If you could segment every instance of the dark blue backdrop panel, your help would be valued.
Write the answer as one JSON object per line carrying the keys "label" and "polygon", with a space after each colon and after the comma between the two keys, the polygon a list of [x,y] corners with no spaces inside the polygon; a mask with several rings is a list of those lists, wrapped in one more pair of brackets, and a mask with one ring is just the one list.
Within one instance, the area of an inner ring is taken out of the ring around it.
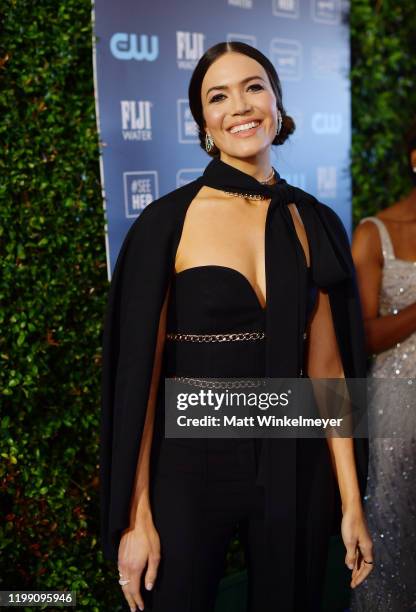
{"label": "dark blue backdrop panel", "polygon": [[199,58],[209,47],[221,41],[240,40],[257,47],[274,63],[282,83],[284,103],[287,113],[294,117],[297,127],[295,134],[282,147],[273,147],[272,163],[287,181],[308,191],[336,210],[351,233],[351,186],[349,170],[350,127],[349,34],[346,16],[349,6],[340,0],[217,0],[192,2],[156,0],[146,3],[135,0],[101,0],[95,4],[94,14],[96,42],[95,61],[96,104],[100,135],[103,146],[101,171],[108,227],[107,242],[108,270],[111,275],[123,239],[130,225],[149,202],[200,175],[211,158],[200,148],[195,124],[190,113],[187,94],[191,73]]}

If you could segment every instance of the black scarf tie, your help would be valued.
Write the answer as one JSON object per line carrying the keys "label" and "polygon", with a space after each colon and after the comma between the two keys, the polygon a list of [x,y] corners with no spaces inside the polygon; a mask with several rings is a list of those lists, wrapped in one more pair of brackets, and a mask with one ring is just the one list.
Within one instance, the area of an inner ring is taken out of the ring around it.
{"label": "black scarf tie", "polygon": [[[317,200],[301,190],[291,186],[275,171],[277,182],[272,185],[264,185],[251,176],[216,158],[208,164],[201,178],[203,184],[212,188],[234,193],[260,195],[271,198],[266,218],[265,235],[266,305],[266,357],[265,376],[271,378],[295,378],[303,375],[305,315],[308,285],[306,258],[297,234],[288,205],[292,203],[296,204],[306,230],[309,244],[312,282],[322,288],[342,282],[352,276],[351,264],[344,250],[338,246],[336,233],[325,215],[321,214]],[[285,584],[285,591],[277,593],[275,602],[270,602],[270,609],[289,611],[293,609],[294,577],[296,570],[295,546],[296,538],[296,479],[297,439],[263,438],[261,442],[261,451],[256,483],[265,487],[266,500],[265,517],[269,559],[275,559],[267,568],[271,582],[279,575],[279,583]]]}

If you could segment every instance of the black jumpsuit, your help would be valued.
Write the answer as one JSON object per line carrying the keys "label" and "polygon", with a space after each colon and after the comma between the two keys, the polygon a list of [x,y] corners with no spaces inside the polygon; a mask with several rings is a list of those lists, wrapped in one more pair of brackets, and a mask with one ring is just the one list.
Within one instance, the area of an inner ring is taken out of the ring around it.
{"label": "black jumpsuit", "polygon": [[[226,439],[215,438],[181,439],[164,437],[164,377],[263,377],[265,369],[265,342],[264,338],[266,309],[262,307],[254,290],[245,276],[237,270],[217,265],[206,265],[186,269],[174,275],[167,312],[167,333],[183,333],[211,335],[244,332],[252,332],[241,339],[198,342],[176,338],[166,339],[152,448],[150,491],[153,520],[161,540],[161,560],[155,585],[150,595],[143,590],[147,610],[155,612],[213,612],[219,582],[224,572],[227,548],[237,529],[245,550],[248,573],[248,612],[268,612],[268,592],[273,586],[266,577],[265,566],[268,562],[263,527],[264,488],[255,483],[262,440],[253,438]],[[316,542],[309,542],[307,552],[302,534],[302,510],[311,507],[299,500],[296,584],[296,610],[318,610],[325,567],[330,525],[323,524],[316,532]],[[312,311],[316,297],[316,288],[310,285],[307,319]],[[307,445],[317,441],[305,439],[305,455],[297,461],[307,461]],[[284,550],[280,559],[284,564]]]}

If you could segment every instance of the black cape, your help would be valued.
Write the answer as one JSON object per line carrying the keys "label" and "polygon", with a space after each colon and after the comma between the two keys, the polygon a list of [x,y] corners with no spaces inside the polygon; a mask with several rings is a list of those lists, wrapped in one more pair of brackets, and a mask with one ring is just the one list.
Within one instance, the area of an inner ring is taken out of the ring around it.
{"label": "black cape", "polygon": [[[308,237],[313,280],[316,285],[328,291],[335,329],[346,378],[364,378],[366,374],[366,359],[361,311],[349,241],[342,222],[333,210],[306,192],[290,185],[277,174],[277,185],[264,186],[255,179],[216,158],[207,166],[202,176],[150,203],[130,227],[118,256],[109,292],[103,335],[102,401],[100,440],[100,482],[101,538],[105,558],[117,561],[121,532],[129,526],[129,508],[151,380],[161,308],[174,271],[174,261],[188,207],[203,185],[234,192],[267,194],[272,198],[268,209],[265,229],[266,309],[266,377],[302,377],[307,286],[306,261],[287,204],[294,202],[299,210]],[[280,562],[270,569],[272,579],[278,585],[280,609],[290,609],[294,589],[296,485],[296,439],[264,439],[258,479],[267,489],[266,505],[270,536]],[[367,471],[367,447],[364,440],[355,439],[355,448],[360,488],[363,495]]]}

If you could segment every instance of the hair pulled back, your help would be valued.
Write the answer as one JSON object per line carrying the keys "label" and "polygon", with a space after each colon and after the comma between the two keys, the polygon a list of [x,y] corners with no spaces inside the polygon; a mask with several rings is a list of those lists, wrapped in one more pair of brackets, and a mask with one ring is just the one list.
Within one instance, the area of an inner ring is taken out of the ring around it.
{"label": "hair pulled back", "polygon": [[[230,42],[221,42],[209,48],[200,59],[193,72],[190,82],[188,92],[190,108],[192,115],[198,126],[200,145],[205,150],[205,133],[201,94],[202,82],[207,71],[214,61],[226,53],[233,52],[240,53],[249,57],[255,60],[262,65],[267,74],[277,101],[277,107],[280,111],[282,116],[282,126],[279,133],[272,142],[273,145],[282,145],[294,131],[296,126],[294,120],[288,115],[287,115],[282,102],[282,90],[280,80],[273,65],[265,55],[255,48],[245,43],[236,41]],[[219,150],[215,145],[208,154],[213,157],[219,156]]]}

